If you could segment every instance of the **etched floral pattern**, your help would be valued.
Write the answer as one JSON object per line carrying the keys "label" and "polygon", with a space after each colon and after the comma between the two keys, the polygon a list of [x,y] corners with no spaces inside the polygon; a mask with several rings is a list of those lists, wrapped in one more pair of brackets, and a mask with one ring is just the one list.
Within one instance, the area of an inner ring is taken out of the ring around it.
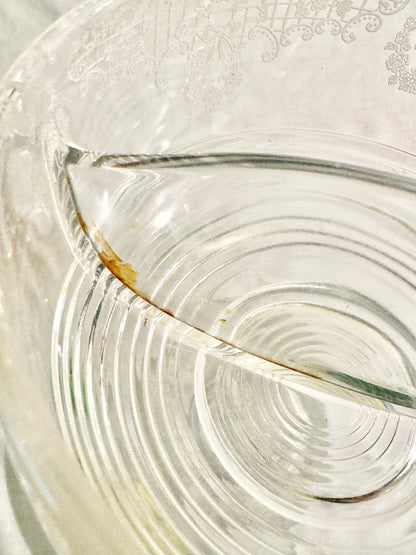
{"label": "etched floral pattern", "polygon": [[386,61],[386,68],[391,74],[388,81],[389,85],[398,85],[398,89],[412,94],[416,94],[416,67],[410,67],[410,54],[411,49],[416,49],[416,37],[414,33],[416,30],[416,17],[409,17],[404,25],[403,30],[397,33],[394,41],[389,41],[385,47],[385,49],[391,52]]}
{"label": "etched floral pattern", "polygon": [[[93,94],[98,99],[103,97],[108,87],[122,79],[128,79],[143,73],[154,77],[155,85],[160,88],[179,87],[192,102],[214,106],[231,94],[244,78],[241,69],[243,57],[256,54],[264,63],[271,63],[278,57],[279,49],[303,40],[309,40],[327,32],[347,43],[355,40],[361,31],[376,32],[382,27],[383,17],[399,12],[410,0],[199,0],[192,3],[175,4],[168,0],[141,1],[126,1],[121,8],[86,31],[81,40],[74,46],[69,65],[69,78],[80,83],[81,96]],[[172,70],[173,59],[181,74],[181,84]],[[407,62],[399,57],[388,62],[391,66]]]}

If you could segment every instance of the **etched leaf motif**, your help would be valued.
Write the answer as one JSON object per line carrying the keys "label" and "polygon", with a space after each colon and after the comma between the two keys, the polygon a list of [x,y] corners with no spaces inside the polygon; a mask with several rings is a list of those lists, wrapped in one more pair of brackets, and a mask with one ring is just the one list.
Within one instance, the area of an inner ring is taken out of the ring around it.
{"label": "etched leaf motif", "polygon": [[337,1],[336,13],[342,18],[344,18],[352,9],[353,5],[352,0],[342,0],[338,2]]}
{"label": "etched leaf motif", "polygon": [[408,18],[404,26],[404,30],[407,31],[411,31],[416,30],[416,17],[412,17],[412,16]]}
{"label": "etched leaf motif", "polygon": [[395,41],[395,44],[400,46],[403,50],[407,51],[411,49],[411,45],[408,34],[404,31],[397,33]]}
{"label": "etched leaf motif", "polygon": [[416,18],[409,17],[403,27],[403,30],[397,33],[394,42],[389,41],[385,47],[386,50],[392,51],[387,59],[385,63],[386,69],[391,72],[388,82],[389,85],[393,85],[398,84],[398,90],[412,94],[416,94],[416,67],[410,67],[410,58],[408,53],[412,46],[412,41],[415,37],[411,36],[416,30]]}
{"label": "etched leaf motif", "polygon": [[195,11],[200,14],[204,17],[209,17],[210,13],[207,7],[201,6],[203,7],[198,7]]}
{"label": "etched leaf motif", "polygon": [[296,5],[296,18],[303,19],[305,19],[311,17],[312,13],[310,9],[310,7],[311,7],[309,2],[303,0],[299,0]]}
{"label": "etched leaf motif", "polygon": [[328,0],[312,0],[311,7],[314,10],[325,10],[328,6]]}

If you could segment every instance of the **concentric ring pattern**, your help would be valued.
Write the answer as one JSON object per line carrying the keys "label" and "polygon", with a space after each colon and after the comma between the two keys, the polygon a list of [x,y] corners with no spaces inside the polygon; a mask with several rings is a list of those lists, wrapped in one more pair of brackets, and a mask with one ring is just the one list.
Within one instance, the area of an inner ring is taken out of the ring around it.
{"label": "concentric ring pattern", "polygon": [[[369,401],[363,404],[353,392],[338,396],[330,385],[305,375],[311,366],[384,387],[397,386],[397,391],[413,391],[415,354],[411,315],[400,312],[414,297],[415,275],[414,229],[405,221],[409,214],[397,190],[396,214],[385,211],[386,197],[376,206],[368,204],[353,182],[354,199],[326,191],[320,196],[304,187],[266,197],[252,196],[248,185],[238,210],[228,209],[218,215],[218,203],[192,211],[193,191],[203,192],[203,180],[192,189],[181,176],[182,198],[190,218],[176,218],[173,230],[154,223],[155,215],[168,213],[176,189],[152,187],[144,192],[148,208],[159,203],[159,212],[132,206],[125,186],[122,199],[114,190],[112,219],[127,227],[129,220],[116,217],[130,204],[135,233],[143,239],[132,244],[133,234],[117,235],[117,224],[106,231],[140,264],[139,278],[154,284],[151,301],[169,308],[175,318],[136,295],[104,267],[94,250],[83,243],[81,265],[74,263],[64,285],[56,316],[52,349],[54,392],[62,430],[88,476],[153,553],[298,553],[299,544],[306,554],[364,549],[366,553],[401,545],[400,530],[413,519],[415,437],[415,419],[400,416],[369,390]],[[273,356],[299,372],[268,362]],[[140,198],[138,186],[130,177],[131,193]],[[213,181],[205,180],[214,195]],[[329,217],[335,205],[337,218]],[[258,209],[265,217],[254,217]]]}

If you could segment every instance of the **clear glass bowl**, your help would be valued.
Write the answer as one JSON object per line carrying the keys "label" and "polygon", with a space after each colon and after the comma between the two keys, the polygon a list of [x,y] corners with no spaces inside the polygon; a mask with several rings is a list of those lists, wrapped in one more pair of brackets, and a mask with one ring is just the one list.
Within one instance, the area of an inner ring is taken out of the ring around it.
{"label": "clear glass bowl", "polygon": [[416,204],[411,43],[416,26],[406,1],[192,1],[126,2],[87,2],[54,25],[13,67],[1,86],[2,203],[1,368],[0,414],[7,430],[7,446],[15,473],[53,549],[60,553],[414,553],[416,404],[415,383],[416,281],[415,222]]}

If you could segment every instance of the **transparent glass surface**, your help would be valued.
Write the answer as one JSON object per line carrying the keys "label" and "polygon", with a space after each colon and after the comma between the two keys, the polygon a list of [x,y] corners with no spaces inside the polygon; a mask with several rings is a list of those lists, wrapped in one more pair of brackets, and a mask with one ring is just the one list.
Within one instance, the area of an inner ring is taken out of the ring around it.
{"label": "transparent glass surface", "polygon": [[5,429],[11,471],[39,524],[42,542],[57,553],[413,553],[415,549],[416,359],[416,201],[414,52],[416,24],[408,1],[344,0],[120,1],[88,1],[55,24],[13,67],[1,85],[0,134],[2,163],[0,332],[1,364],[0,413]]}

